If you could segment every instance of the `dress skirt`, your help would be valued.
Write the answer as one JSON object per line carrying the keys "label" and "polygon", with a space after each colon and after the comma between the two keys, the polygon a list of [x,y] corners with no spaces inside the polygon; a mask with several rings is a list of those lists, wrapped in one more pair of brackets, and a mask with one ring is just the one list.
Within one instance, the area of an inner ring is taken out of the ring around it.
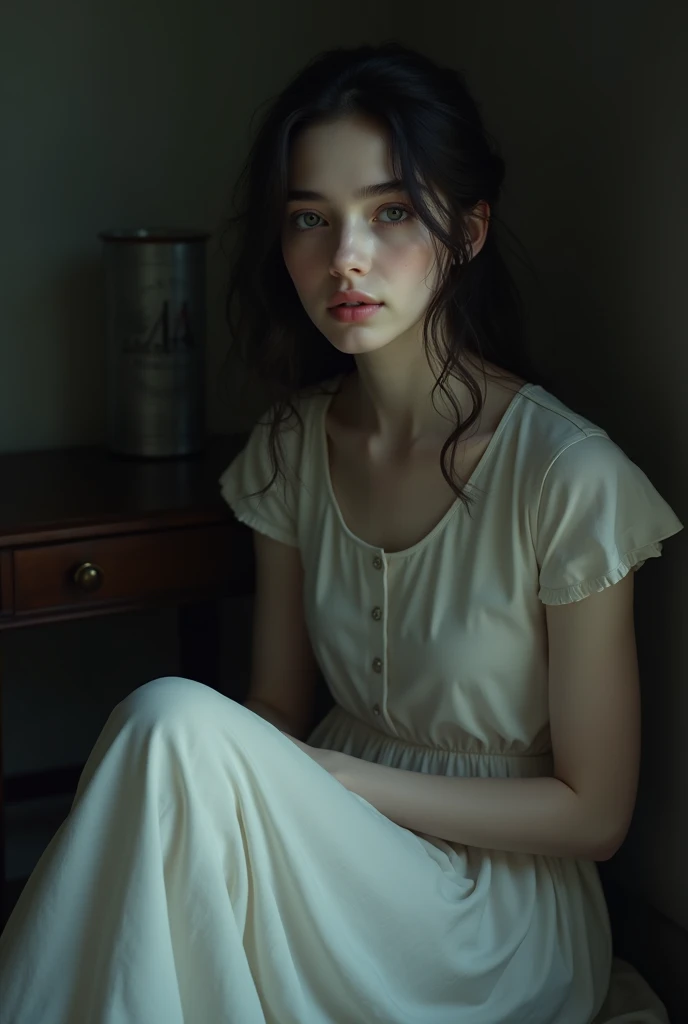
{"label": "dress skirt", "polygon": [[[420,835],[396,824],[344,786],[266,720],[201,682],[166,676],[141,686],[113,709],[90,754],[69,813],[46,848],[20,896],[0,940],[0,1002],[3,1024],[452,1024],[586,1024],[593,1019],[663,1024],[667,1019],[651,991],[633,974],[634,1015],[626,1018],[623,1005],[602,1007],[612,967],[609,937],[594,867],[562,859],[481,851]],[[365,744],[366,736],[336,708],[310,739],[318,746]]]}

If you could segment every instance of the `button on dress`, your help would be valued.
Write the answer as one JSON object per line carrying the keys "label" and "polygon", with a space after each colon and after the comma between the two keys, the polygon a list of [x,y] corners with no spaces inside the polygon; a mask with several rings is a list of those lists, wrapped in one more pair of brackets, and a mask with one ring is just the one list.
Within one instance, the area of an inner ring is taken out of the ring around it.
{"label": "button on dress", "polygon": [[[666,1011],[644,980],[624,962],[613,959],[606,905],[593,861],[485,850],[404,829],[349,791],[264,719],[194,680],[167,676],[140,686],[113,710],[88,760],[71,812],[41,857],[0,939],[0,1000],[5,1024],[506,1024],[667,1024]],[[537,385],[527,384],[515,395],[471,478],[472,514],[457,500],[428,535],[408,549],[392,553],[367,544],[346,528],[329,476],[325,415],[333,394],[312,389],[297,396],[304,427],[284,430],[287,479],[252,497],[272,476],[265,422],[256,425],[245,448],[221,476],[220,489],[240,521],[299,550],[304,566],[304,612],[314,652],[335,702],[307,742],[394,767],[439,775],[516,778],[551,775],[552,755],[548,715],[546,605],[570,603],[613,585],[654,557],[683,526],[644,474],[602,430]]]}

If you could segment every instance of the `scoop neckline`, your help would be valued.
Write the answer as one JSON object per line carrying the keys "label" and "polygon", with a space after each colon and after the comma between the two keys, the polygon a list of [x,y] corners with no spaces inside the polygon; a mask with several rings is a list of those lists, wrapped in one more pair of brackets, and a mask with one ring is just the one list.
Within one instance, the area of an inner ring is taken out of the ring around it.
{"label": "scoop neckline", "polygon": [[[383,555],[388,559],[401,558],[411,555],[430,542],[440,532],[459,509],[465,507],[458,496],[438,523],[423,537],[410,547],[397,551],[388,551],[381,546],[373,545],[362,539],[349,528],[345,520],[334,491],[331,475],[326,424],[326,416],[332,402],[338,391],[325,394],[321,407],[318,426],[320,453],[328,496],[342,530],[351,540],[364,549]],[[537,385],[527,381],[513,396],[506,408],[483,454],[466,482],[465,487],[474,486],[477,478],[482,474],[485,466],[491,459],[499,441],[519,404],[519,399]]]}

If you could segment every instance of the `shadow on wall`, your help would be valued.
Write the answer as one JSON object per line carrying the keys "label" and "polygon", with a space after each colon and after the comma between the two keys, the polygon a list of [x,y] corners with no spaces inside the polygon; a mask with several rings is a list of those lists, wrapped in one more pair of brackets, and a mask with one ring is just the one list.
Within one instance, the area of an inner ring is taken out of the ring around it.
{"label": "shadow on wall", "polygon": [[[22,324],[21,347],[12,357],[26,362],[31,368],[28,386],[7,391],[0,412],[0,451],[17,451],[15,424],[22,424],[21,450],[32,450],[104,441],[106,387],[105,366],[105,325],[103,317],[103,283],[101,263],[89,246],[83,254],[75,254],[52,263],[52,274],[24,274],[21,288],[8,297],[12,322]],[[44,328],[46,318],[50,320],[51,338],[49,347],[45,345]],[[46,419],[55,424],[48,444],[45,435]]]}

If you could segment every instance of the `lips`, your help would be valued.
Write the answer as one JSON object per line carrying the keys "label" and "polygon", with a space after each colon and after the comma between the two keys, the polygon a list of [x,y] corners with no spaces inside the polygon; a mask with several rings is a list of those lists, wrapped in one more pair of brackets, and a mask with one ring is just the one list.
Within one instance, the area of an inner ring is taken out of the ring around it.
{"label": "lips", "polygon": [[328,313],[330,317],[339,322],[344,324],[348,323],[351,324],[365,321],[377,314],[384,304],[378,303],[376,304],[364,303],[363,304],[350,306],[339,304],[328,309]]}
{"label": "lips", "polygon": [[354,290],[345,291],[346,292],[338,291],[332,298],[328,304],[328,308],[333,308],[337,306],[350,304],[377,305],[383,305],[374,298],[366,293]]}

